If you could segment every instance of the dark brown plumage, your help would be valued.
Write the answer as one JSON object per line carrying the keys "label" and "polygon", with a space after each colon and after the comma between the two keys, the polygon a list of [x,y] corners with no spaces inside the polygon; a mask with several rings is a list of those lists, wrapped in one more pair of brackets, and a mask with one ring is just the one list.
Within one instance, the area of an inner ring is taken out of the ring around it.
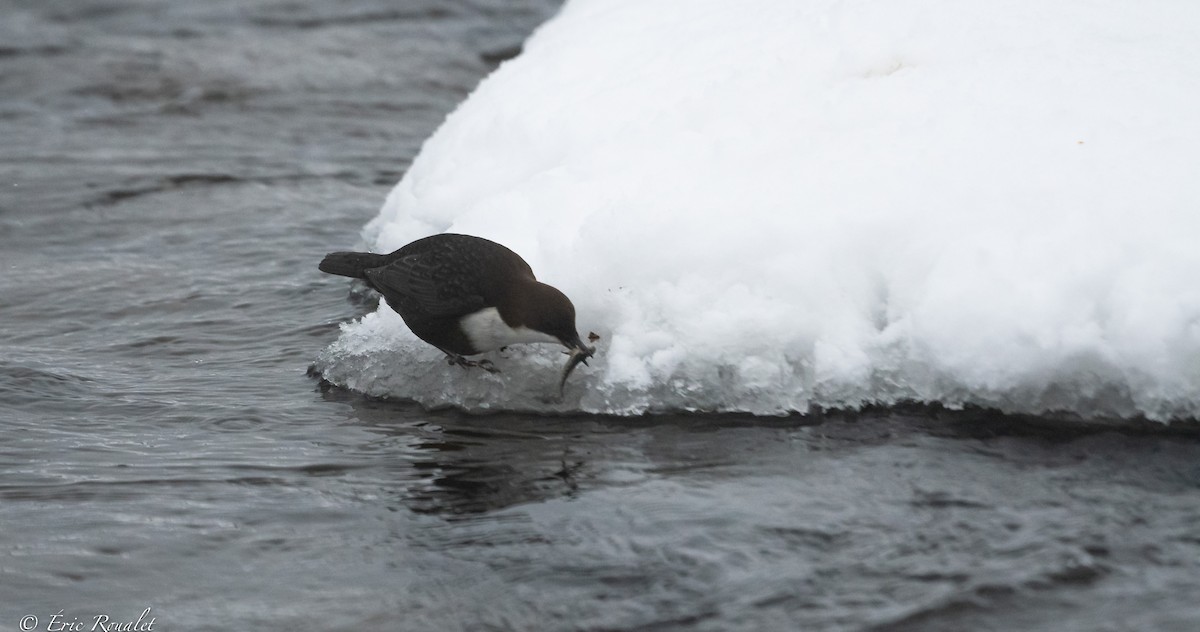
{"label": "dark brown plumage", "polygon": [[512,250],[486,239],[462,234],[439,234],[415,241],[389,254],[338,252],[327,255],[318,267],[324,272],[361,279],[384,296],[389,306],[398,313],[416,336],[445,352],[465,367],[473,364],[460,358],[520,342],[558,342],[575,353],[589,356],[595,351],[580,340],[576,327],[574,306],[564,294],[555,288],[537,281],[530,266]]}

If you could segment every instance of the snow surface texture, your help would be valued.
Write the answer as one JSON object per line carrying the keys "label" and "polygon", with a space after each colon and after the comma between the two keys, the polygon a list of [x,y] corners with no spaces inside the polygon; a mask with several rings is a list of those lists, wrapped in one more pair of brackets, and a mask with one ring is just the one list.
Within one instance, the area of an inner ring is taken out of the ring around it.
{"label": "snow surface texture", "polygon": [[423,235],[449,231],[485,236],[521,252],[542,280],[562,289],[577,305],[580,331],[601,334],[597,357],[572,375],[564,402],[550,403],[563,355],[550,345],[492,355],[500,375],[449,367],[386,307],[347,327],[317,363],[328,379],[359,391],[469,409],[568,410],[623,414],[678,410],[782,412],[909,400],[990,406],[1011,412],[1167,419],[1200,415],[1200,3],[1159,0],[1131,3],[958,0],[843,1],[829,0],[574,0],[530,38],[523,53],[488,77],[431,138],[363,235],[372,250],[385,253]]}

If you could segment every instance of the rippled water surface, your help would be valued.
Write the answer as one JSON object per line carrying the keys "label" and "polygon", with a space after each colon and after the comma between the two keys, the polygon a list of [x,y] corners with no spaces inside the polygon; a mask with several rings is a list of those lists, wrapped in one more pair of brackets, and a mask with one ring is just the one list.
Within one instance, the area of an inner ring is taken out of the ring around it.
{"label": "rippled water surface", "polygon": [[366,311],[341,280],[320,275],[314,265],[327,250],[347,248],[441,118],[557,6],[549,1],[384,2],[1,0],[0,5],[0,528],[0,631],[59,621],[134,620],[149,607],[157,630],[966,630],[1200,630],[1200,449],[1194,430],[1118,431],[924,411],[779,419],[686,416],[636,418],[469,416],[371,400],[324,386],[305,371],[342,322]]}

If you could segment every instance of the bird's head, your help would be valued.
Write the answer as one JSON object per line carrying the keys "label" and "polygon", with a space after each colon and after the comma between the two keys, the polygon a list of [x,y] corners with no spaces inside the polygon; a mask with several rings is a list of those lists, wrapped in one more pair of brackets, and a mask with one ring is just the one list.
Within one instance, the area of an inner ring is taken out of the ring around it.
{"label": "bird's head", "polygon": [[531,300],[527,303],[528,311],[524,318],[526,326],[555,338],[571,352],[583,352],[588,358],[594,353],[595,349],[586,345],[580,338],[576,326],[576,313],[572,302],[558,289],[542,283],[536,283],[531,291]]}
{"label": "bird's head", "polygon": [[595,354],[596,348],[585,344],[581,339],[576,328],[576,316],[573,304],[562,292],[551,286],[535,282],[527,303],[529,312],[526,317],[526,326],[553,337],[566,347],[570,357],[563,369],[559,383],[559,393],[561,397],[568,377],[579,364],[587,365],[587,359]]}

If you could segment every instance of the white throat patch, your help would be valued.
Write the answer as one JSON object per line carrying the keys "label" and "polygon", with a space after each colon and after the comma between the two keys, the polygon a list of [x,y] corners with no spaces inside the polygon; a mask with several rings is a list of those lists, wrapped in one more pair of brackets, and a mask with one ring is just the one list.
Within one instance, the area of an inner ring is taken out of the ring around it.
{"label": "white throat patch", "polygon": [[462,329],[475,348],[481,351],[488,351],[512,344],[525,343],[560,343],[556,338],[547,334],[523,327],[515,328],[510,327],[504,322],[496,308],[489,307],[464,317],[460,321]]}

